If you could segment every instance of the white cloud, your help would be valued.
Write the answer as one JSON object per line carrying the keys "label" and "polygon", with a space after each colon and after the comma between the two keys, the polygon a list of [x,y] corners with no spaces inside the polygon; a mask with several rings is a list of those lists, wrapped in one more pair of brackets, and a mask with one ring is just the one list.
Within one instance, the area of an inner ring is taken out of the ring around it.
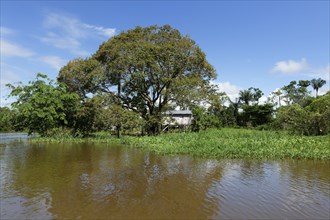
{"label": "white cloud", "polygon": [[319,89],[318,94],[319,95],[324,95],[325,94],[330,90],[329,81],[327,81],[327,82],[324,86]]}
{"label": "white cloud", "polygon": [[65,49],[76,55],[87,56],[89,53],[82,48],[81,42],[83,39],[99,37],[104,38],[109,38],[115,35],[116,29],[114,28],[107,28],[84,23],[74,17],[61,14],[51,13],[47,15],[43,25],[49,30],[45,36],[40,38],[42,42],[47,43],[61,49]]}
{"label": "white cloud", "polygon": [[48,32],[46,37],[41,38],[42,42],[48,43],[49,44],[55,47],[68,50],[72,53],[79,56],[87,56],[89,53],[81,48],[81,43],[77,39],[69,37],[70,36],[64,37],[64,38],[54,33],[50,32]]}
{"label": "white cloud", "polygon": [[19,57],[23,58],[32,57],[34,54],[34,52],[16,43],[11,42],[7,40],[6,40],[5,36],[7,35],[11,35],[15,33],[15,31],[9,28],[1,26],[0,29],[1,33],[0,44],[0,51],[1,57]]}
{"label": "white cloud", "polygon": [[314,78],[321,78],[325,80],[326,80],[326,84],[322,87],[319,90],[318,94],[321,95],[325,94],[326,93],[330,90],[330,62],[326,67],[318,69],[316,69],[313,71],[311,76]]}
{"label": "white cloud", "polygon": [[49,13],[51,14],[48,14],[44,22],[45,27],[49,29],[53,29],[57,30],[63,34],[67,34],[71,37],[77,38],[84,37],[84,29],[81,28],[82,26],[81,22],[75,18],[62,15],[54,13]]}
{"label": "white cloud", "polygon": [[19,74],[18,74],[13,70],[15,69],[7,69],[10,68],[6,63],[1,62],[0,88],[1,88],[0,93],[0,107],[7,106],[9,106],[14,100],[13,98],[9,98],[9,100],[7,96],[10,94],[10,91],[6,84],[12,84],[21,80]]}
{"label": "white cloud", "polygon": [[[267,102],[268,101],[272,103],[276,103],[275,108],[279,108],[278,107],[287,105],[285,101],[283,99],[283,92],[281,88],[276,88],[275,90],[270,93],[269,94],[267,98]],[[277,92],[282,91],[278,94],[280,95],[275,95],[275,93],[279,93]]]}
{"label": "white cloud", "polygon": [[[1,88],[6,88],[6,86],[5,85],[10,83],[19,82],[20,80],[20,79],[19,75],[11,70],[6,70],[4,71],[1,67],[1,84],[0,82]],[[1,64],[2,66],[2,63]]]}
{"label": "white cloud", "polygon": [[267,103],[268,99],[268,97],[267,96],[264,96],[260,97],[260,99],[258,101],[259,104],[263,104]]}
{"label": "white cloud", "polygon": [[235,101],[235,99],[239,97],[239,91],[241,90],[238,86],[234,85],[229,82],[226,82],[222,83],[213,83],[216,84],[218,87],[220,92],[225,92],[230,99],[231,101]]}
{"label": "white cloud", "polygon": [[[319,68],[310,68],[306,75],[313,78],[321,78],[325,80],[326,80],[326,84],[322,87],[319,89],[318,94],[321,95],[325,94],[326,93],[330,90],[330,62],[327,66]],[[313,92],[314,94],[314,91]]]}
{"label": "white cloud", "polygon": [[43,56],[38,59],[46,64],[50,65],[52,68],[58,71],[65,65],[66,62],[67,61],[57,56]]}
{"label": "white cloud", "polygon": [[311,69],[308,71],[308,75],[311,77],[317,78],[321,78],[328,81],[330,80],[330,62],[328,65],[322,68],[317,68]]}
{"label": "white cloud", "polygon": [[10,42],[2,38],[1,39],[1,44],[0,42],[1,50],[1,57],[20,57],[25,58],[30,57],[34,55],[34,52],[17,44],[13,43]]}
{"label": "white cloud", "polygon": [[61,49],[74,48],[79,48],[80,46],[80,42],[76,39],[72,37],[68,36],[64,38],[57,34],[52,32],[48,32],[46,37],[41,38],[42,41],[46,43],[52,44],[52,45]]}
{"label": "white cloud", "polygon": [[[20,82],[24,84],[26,84],[28,80],[32,79],[35,75],[35,72],[30,71],[29,69],[24,67],[20,67],[19,65],[6,63],[2,60],[1,59],[0,68],[0,83],[0,95],[1,101],[0,106],[10,106],[8,105],[17,99],[12,97],[11,98],[7,98],[10,92],[10,89],[5,85],[7,84],[11,84],[15,85]],[[33,60],[33,57],[32,59],[29,60]]]}
{"label": "white cloud", "polygon": [[11,29],[6,27],[0,26],[0,30],[1,36],[7,35],[11,35],[12,34],[16,32]]}
{"label": "white cloud", "polygon": [[94,34],[96,31],[96,34],[109,38],[115,35],[116,31],[116,29],[114,28],[105,28],[100,26],[96,26],[92,25],[84,24],[85,27],[91,31],[94,31]]}
{"label": "white cloud", "polygon": [[306,59],[304,58],[299,61],[289,60],[285,61],[281,61],[277,62],[273,68],[272,67],[272,72],[287,74],[299,73],[300,72],[305,71],[308,69],[308,65]]}
{"label": "white cloud", "polygon": [[[239,97],[239,92],[244,89],[232,84],[229,82],[225,82],[223,83],[215,83],[213,84],[218,86],[219,93],[220,92],[225,92],[232,102],[237,102]],[[271,96],[267,96],[263,95],[258,101],[259,104],[263,104],[267,103],[268,99]],[[225,105],[228,105],[230,103],[225,103]]]}
{"label": "white cloud", "polygon": [[68,50],[72,53],[79,56],[87,56],[89,53],[81,48],[81,44],[78,39],[73,38],[69,36],[66,36],[64,37],[60,35],[56,34],[52,32],[48,32],[46,36],[41,38],[41,41],[45,43],[47,43],[55,47]]}
{"label": "white cloud", "polygon": [[34,73],[25,68],[3,62],[0,63],[1,67],[0,69],[1,75],[1,89],[2,87],[2,86],[8,83],[14,83],[27,80],[34,76]]}

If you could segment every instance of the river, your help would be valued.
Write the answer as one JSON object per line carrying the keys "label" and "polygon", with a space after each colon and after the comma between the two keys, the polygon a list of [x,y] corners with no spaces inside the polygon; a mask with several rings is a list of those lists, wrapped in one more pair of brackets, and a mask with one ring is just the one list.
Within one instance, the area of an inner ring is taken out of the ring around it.
{"label": "river", "polygon": [[275,161],[229,160],[214,160],[195,158],[188,156],[162,156],[132,148],[89,143],[77,144],[31,144],[24,138],[18,141],[1,137],[0,143],[1,189],[0,219],[188,219],[322,219],[330,219],[330,162],[289,160]]}

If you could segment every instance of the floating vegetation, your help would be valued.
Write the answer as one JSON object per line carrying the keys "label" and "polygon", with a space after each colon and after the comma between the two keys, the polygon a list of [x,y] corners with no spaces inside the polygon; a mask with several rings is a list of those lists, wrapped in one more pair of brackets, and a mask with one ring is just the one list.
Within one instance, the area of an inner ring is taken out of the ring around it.
{"label": "floating vegetation", "polygon": [[44,141],[51,142],[68,141],[81,142],[85,141],[102,142],[113,144],[121,144],[139,148],[161,154],[173,155],[178,154],[188,154],[194,156],[211,158],[246,159],[307,159],[330,160],[330,136],[302,136],[294,135],[281,131],[262,131],[247,129],[241,129],[226,128],[222,129],[210,129],[197,133],[170,133],[157,136],[146,136],[140,137],[124,136],[119,139],[105,133],[96,134],[90,138],[46,138],[32,139],[32,141]]}

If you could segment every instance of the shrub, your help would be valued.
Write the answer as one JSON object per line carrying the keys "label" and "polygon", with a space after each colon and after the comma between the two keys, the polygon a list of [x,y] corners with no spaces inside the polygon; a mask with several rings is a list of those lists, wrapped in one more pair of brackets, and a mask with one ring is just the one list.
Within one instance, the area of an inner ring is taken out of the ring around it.
{"label": "shrub", "polygon": [[313,100],[310,104],[305,107],[295,104],[288,106],[284,106],[279,109],[277,113],[276,120],[273,124],[274,128],[287,130],[293,133],[307,135],[325,135],[330,133],[330,94],[329,92],[325,95],[317,98]]}

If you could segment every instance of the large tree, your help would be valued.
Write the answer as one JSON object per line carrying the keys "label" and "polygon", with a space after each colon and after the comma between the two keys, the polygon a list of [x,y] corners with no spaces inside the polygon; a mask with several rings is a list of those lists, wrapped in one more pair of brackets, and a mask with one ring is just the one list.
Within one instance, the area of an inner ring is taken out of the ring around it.
{"label": "large tree", "polygon": [[[280,89],[278,89],[276,90],[271,93],[271,98],[270,96],[269,101],[273,102],[276,105],[278,105],[278,107],[281,107],[281,100],[283,93],[284,92]],[[274,100],[277,99],[277,101]]]}
{"label": "large tree", "polygon": [[310,81],[311,85],[316,92],[316,98],[318,95],[318,91],[325,83],[326,85],[326,81],[320,78],[316,79],[313,79]]}
{"label": "large tree", "polygon": [[77,93],[82,101],[84,101],[88,98],[87,94],[96,92],[97,88],[97,84],[96,83],[102,72],[99,62],[94,59],[85,59],[79,58],[71,61],[65,66],[61,70],[57,80],[66,84],[69,92],[73,92]]}
{"label": "large tree", "polygon": [[309,93],[306,88],[310,85],[310,81],[306,80],[299,80],[298,83],[296,81],[292,81],[287,85],[281,88],[283,92],[284,102],[285,100],[286,104],[293,104],[298,103],[296,104],[301,104],[306,97],[308,97]]}
{"label": "large tree", "polygon": [[[178,30],[172,28],[168,25],[163,26],[152,26],[144,28],[138,27],[119,34],[101,45],[98,50],[91,59],[99,61],[99,66],[94,68],[102,69],[103,71],[88,70],[86,76],[92,73],[92,79],[94,91],[113,98],[114,103],[138,113],[146,122],[146,131],[154,134],[160,131],[162,113],[169,103],[175,103],[180,106],[184,102],[195,102],[203,100],[203,95],[207,95],[207,89],[210,88],[210,80],[215,78],[216,74],[214,68],[206,61],[206,56],[195,42],[187,36],[183,36]],[[74,72],[66,71],[61,71],[59,79],[70,79],[70,75]],[[66,83],[69,85],[73,83]]]}

